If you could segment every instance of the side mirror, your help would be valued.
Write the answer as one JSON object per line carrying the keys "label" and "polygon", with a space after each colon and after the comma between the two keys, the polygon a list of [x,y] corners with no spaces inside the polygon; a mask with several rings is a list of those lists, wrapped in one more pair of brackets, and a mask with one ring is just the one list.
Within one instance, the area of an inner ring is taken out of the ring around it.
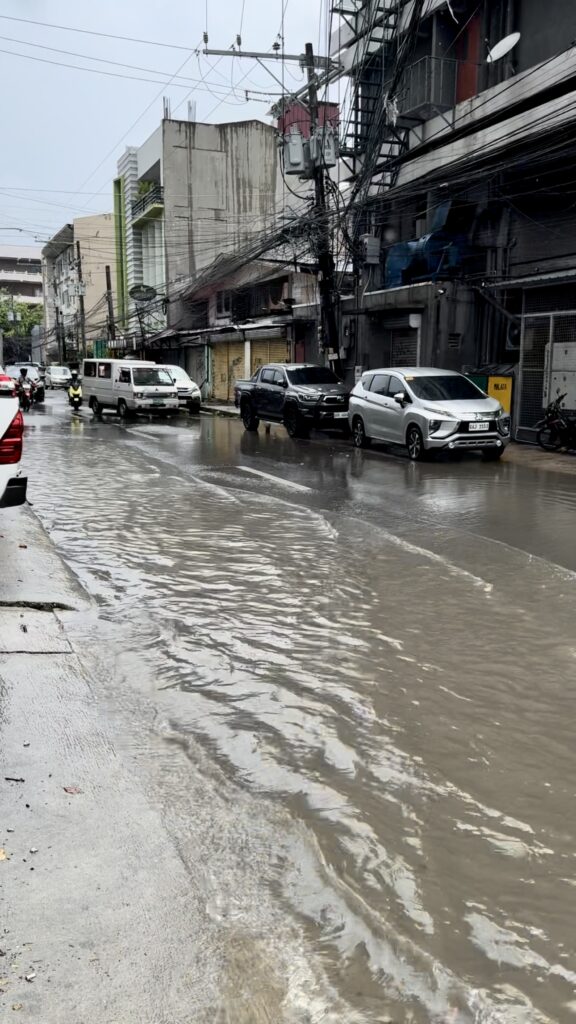
{"label": "side mirror", "polygon": [[280,386],[283,388],[287,388],[288,386],[288,381],[285,379],[280,382]]}
{"label": "side mirror", "polygon": [[406,397],[405,392],[401,391],[394,394],[394,401],[398,403],[399,405],[403,405],[406,401]]}

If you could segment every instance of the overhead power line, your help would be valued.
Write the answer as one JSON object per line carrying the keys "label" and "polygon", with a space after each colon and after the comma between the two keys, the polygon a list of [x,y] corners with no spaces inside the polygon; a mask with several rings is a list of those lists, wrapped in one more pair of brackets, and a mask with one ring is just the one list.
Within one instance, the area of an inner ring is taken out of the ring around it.
{"label": "overhead power line", "polygon": [[[170,85],[184,89],[190,89],[189,82],[194,80],[190,79],[188,83],[175,80],[177,76],[170,78],[169,73],[157,72],[167,76],[166,81],[139,76],[125,75],[119,72],[106,71],[99,68],[92,68],[70,64],[32,55],[4,49],[0,49],[1,53],[19,58],[84,72],[122,79],[137,82],[147,82],[162,85],[166,87]],[[218,97],[217,89],[223,89],[221,85],[207,87],[199,84],[194,86],[193,91],[197,89],[203,89]]]}
{"label": "overhead power line", "polygon": [[189,51],[189,47],[181,44],[167,43],[160,41],[137,38],[85,29],[67,25],[61,25],[34,20],[10,16],[2,14],[0,19],[47,28],[70,32],[135,43],[185,51]]}
{"label": "overhead power line", "polygon": [[[156,75],[171,78],[170,72],[112,60],[74,51],[70,51],[24,40],[5,36],[1,36],[2,41],[28,46],[75,58],[101,63],[133,71],[143,72],[148,75]],[[172,84],[178,84],[181,80],[183,87],[189,88],[191,84],[200,87],[204,84],[209,92],[218,89],[223,90],[228,88],[227,83],[216,82],[211,84],[206,78],[196,78],[185,76],[175,76]],[[62,61],[62,66],[75,67]],[[88,68],[80,68],[80,70],[99,70]],[[27,56],[15,52],[14,56]]]}

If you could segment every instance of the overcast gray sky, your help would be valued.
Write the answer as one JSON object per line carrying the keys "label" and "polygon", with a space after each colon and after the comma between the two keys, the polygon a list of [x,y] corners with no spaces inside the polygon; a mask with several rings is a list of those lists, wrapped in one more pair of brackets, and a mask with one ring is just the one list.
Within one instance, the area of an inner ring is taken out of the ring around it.
{"label": "overcast gray sky", "polygon": [[[74,216],[111,209],[111,190],[117,159],[126,145],[140,144],[161,121],[163,94],[170,97],[173,116],[187,117],[187,99],[195,101],[197,120],[220,122],[256,117],[266,121],[269,103],[245,102],[244,88],[277,90],[270,76],[248,59],[208,58],[193,52],[202,47],[202,34],[207,27],[212,48],[229,48],[241,28],[243,48],[267,51],[278,37],[284,3],[284,33],[286,52],[300,53],[308,40],[325,52],[328,0],[168,0],[21,0],[0,0],[0,114],[3,159],[0,170],[0,244],[31,243],[36,233],[43,241]],[[148,45],[8,20],[7,16],[175,45]],[[299,65],[289,65],[285,73],[286,87],[295,89],[304,81]],[[140,82],[72,69],[61,64],[89,67],[115,75],[147,79]],[[88,56],[144,69],[138,70],[87,60]],[[166,84],[174,74],[195,81]],[[5,229],[11,225],[29,230],[25,236]],[[281,75],[280,65],[271,69]]]}

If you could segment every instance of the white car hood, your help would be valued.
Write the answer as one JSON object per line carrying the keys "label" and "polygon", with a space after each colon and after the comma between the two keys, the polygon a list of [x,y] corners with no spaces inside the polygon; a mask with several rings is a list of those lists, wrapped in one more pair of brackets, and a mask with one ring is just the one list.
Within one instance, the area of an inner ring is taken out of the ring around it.
{"label": "white car hood", "polygon": [[466,421],[482,420],[488,417],[493,417],[501,412],[501,405],[497,400],[488,397],[484,399],[441,401],[434,401],[422,400],[422,406],[426,411],[439,414],[446,414],[451,418]]}

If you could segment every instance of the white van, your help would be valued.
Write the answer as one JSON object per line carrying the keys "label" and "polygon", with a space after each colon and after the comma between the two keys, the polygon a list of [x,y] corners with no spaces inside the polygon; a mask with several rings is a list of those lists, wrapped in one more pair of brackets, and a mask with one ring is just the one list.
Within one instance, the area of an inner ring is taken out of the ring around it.
{"label": "white van", "polygon": [[172,377],[167,369],[152,362],[124,359],[84,359],[82,369],[82,379],[83,397],[96,416],[104,409],[113,409],[124,419],[139,412],[150,414],[176,414],[179,408],[178,393]]}

